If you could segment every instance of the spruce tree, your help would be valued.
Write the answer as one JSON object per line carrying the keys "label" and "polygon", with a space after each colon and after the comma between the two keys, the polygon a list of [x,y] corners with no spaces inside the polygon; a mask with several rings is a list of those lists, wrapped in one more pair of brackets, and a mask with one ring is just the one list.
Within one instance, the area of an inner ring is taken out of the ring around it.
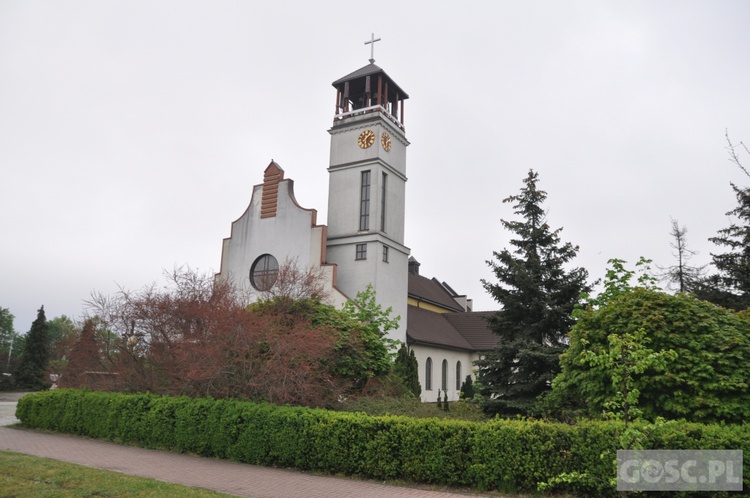
{"label": "spruce tree", "polygon": [[708,239],[716,245],[728,248],[728,252],[720,254],[711,254],[714,266],[718,273],[705,280],[706,288],[697,291],[698,296],[727,308],[738,310],[744,310],[750,307],[750,189],[731,184],[739,205],[727,213],[728,217],[733,217],[736,221],[728,227],[718,231],[717,236]]}
{"label": "spruce tree", "polygon": [[502,203],[513,203],[515,214],[522,218],[517,221],[501,221],[503,227],[515,235],[510,242],[512,248],[493,253],[495,259],[487,262],[499,282],[493,283],[483,280],[484,287],[502,307],[489,321],[489,326],[500,338],[498,346],[476,363],[485,398],[484,407],[487,412],[509,415],[528,412],[537,397],[551,388],[551,381],[559,371],[559,356],[566,346],[566,336],[573,324],[572,312],[582,293],[590,291],[587,271],[582,268],[565,269],[566,265],[577,255],[578,247],[560,240],[561,229],[551,230],[546,220],[546,212],[542,206],[548,194],[537,188],[538,174],[530,170],[518,195],[505,198]]}
{"label": "spruce tree", "polygon": [[40,390],[49,388],[50,384],[47,370],[49,357],[47,324],[43,305],[38,311],[37,317],[33,323],[27,337],[22,355],[18,366],[15,373],[15,378],[16,386],[25,389]]}
{"label": "spruce tree", "polygon": [[[717,236],[708,239],[717,246],[728,248],[727,252],[720,254],[711,254],[713,264],[718,272],[704,279],[695,292],[698,297],[724,307],[737,310],[743,310],[750,307],[750,188],[740,186],[730,183],[737,200],[737,207],[725,214],[734,220],[729,227],[719,230]],[[750,155],[750,150],[742,143],[736,145],[727,137],[730,161],[737,165],[748,178],[750,174],[740,161],[737,149],[743,150]]]}

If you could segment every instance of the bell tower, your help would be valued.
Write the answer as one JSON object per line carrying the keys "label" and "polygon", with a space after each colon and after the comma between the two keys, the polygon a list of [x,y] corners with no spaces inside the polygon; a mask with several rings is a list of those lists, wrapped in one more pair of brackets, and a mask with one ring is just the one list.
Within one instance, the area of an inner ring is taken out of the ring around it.
{"label": "bell tower", "polygon": [[[374,61],[371,55],[369,64],[333,82],[336,98],[333,124],[329,131],[331,138],[328,212],[327,261],[337,265],[337,287],[351,299],[371,284],[375,290],[378,303],[385,309],[392,306],[392,317],[400,316],[399,331],[390,331],[390,338],[405,341],[408,283],[408,259],[410,251],[404,244],[406,164],[406,149],[409,144],[405,136],[404,117],[404,101],[409,97]],[[373,38],[367,43],[373,45],[378,39]]]}

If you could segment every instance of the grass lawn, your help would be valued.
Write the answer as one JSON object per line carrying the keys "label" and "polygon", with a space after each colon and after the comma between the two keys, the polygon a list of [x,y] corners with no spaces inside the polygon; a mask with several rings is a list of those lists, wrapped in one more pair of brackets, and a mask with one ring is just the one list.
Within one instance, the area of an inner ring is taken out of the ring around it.
{"label": "grass lawn", "polygon": [[220,493],[144,478],[135,477],[48,459],[7,452],[0,452],[0,497],[178,497],[191,497],[202,498],[228,496]]}
{"label": "grass lawn", "polygon": [[348,400],[336,407],[336,411],[363,412],[373,416],[390,415],[397,415],[418,418],[431,418],[454,419],[481,422],[492,419],[483,413],[481,408],[478,404],[459,401],[449,402],[449,410],[439,409],[435,403],[424,403],[417,399],[412,399],[404,397],[399,398],[383,397],[370,398],[364,397]]}

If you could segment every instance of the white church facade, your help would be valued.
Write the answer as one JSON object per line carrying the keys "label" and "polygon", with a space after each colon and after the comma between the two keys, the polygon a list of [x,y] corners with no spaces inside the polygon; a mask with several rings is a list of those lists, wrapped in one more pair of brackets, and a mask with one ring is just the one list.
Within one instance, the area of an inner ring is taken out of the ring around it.
{"label": "white church facade", "polygon": [[447,392],[449,400],[456,400],[464,378],[472,373],[472,362],[497,343],[497,337],[486,328],[485,313],[472,313],[470,300],[456,293],[446,284],[419,275],[419,263],[411,257],[405,239],[406,152],[408,145],[404,123],[404,103],[408,96],[371,58],[370,64],[333,82],[336,93],[336,111],[329,133],[331,137],[327,225],[318,224],[316,210],[301,207],[294,198],[294,181],[284,178],[284,170],[272,160],[264,172],[263,183],[254,186],[249,206],[239,219],[232,223],[231,235],[223,241],[220,271],[215,278],[228,280],[251,296],[259,296],[273,287],[281,265],[292,263],[299,268],[315,270],[323,280],[329,304],[339,306],[371,284],[378,302],[384,309],[392,307],[392,316],[401,316],[399,328],[390,332],[390,338],[406,343],[418,360],[423,402],[436,402],[438,392]]}

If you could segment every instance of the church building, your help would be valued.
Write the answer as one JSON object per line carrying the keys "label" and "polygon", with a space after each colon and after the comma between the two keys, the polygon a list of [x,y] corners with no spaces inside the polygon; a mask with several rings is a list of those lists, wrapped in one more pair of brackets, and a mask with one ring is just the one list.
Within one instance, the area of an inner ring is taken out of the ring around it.
{"label": "church building", "polygon": [[312,270],[322,276],[327,293],[327,302],[338,307],[371,284],[383,309],[392,308],[392,317],[400,316],[399,328],[389,332],[389,337],[406,343],[418,360],[423,402],[435,402],[439,393],[447,392],[448,400],[458,400],[461,384],[472,371],[472,362],[496,345],[498,338],[487,327],[485,319],[489,312],[472,312],[470,299],[457,293],[446,283],[420,276],[418,264],[405,244],[406,150],[409,144],[404,123],[404,109],[408,94],[371,59],[369,64],[333,82],[336,92],[328,169],[329,183],[327,224],[318,224],[317,210],[300,207],[294,196],[294,182],[284,176],[284,170],[273,161],[265,169],[262,183],[254,186],[248,208],[232,225],[230,237],[223,240],[221,269],[215,278],[228,280],[255,298],[272,289],[284,264]]}

